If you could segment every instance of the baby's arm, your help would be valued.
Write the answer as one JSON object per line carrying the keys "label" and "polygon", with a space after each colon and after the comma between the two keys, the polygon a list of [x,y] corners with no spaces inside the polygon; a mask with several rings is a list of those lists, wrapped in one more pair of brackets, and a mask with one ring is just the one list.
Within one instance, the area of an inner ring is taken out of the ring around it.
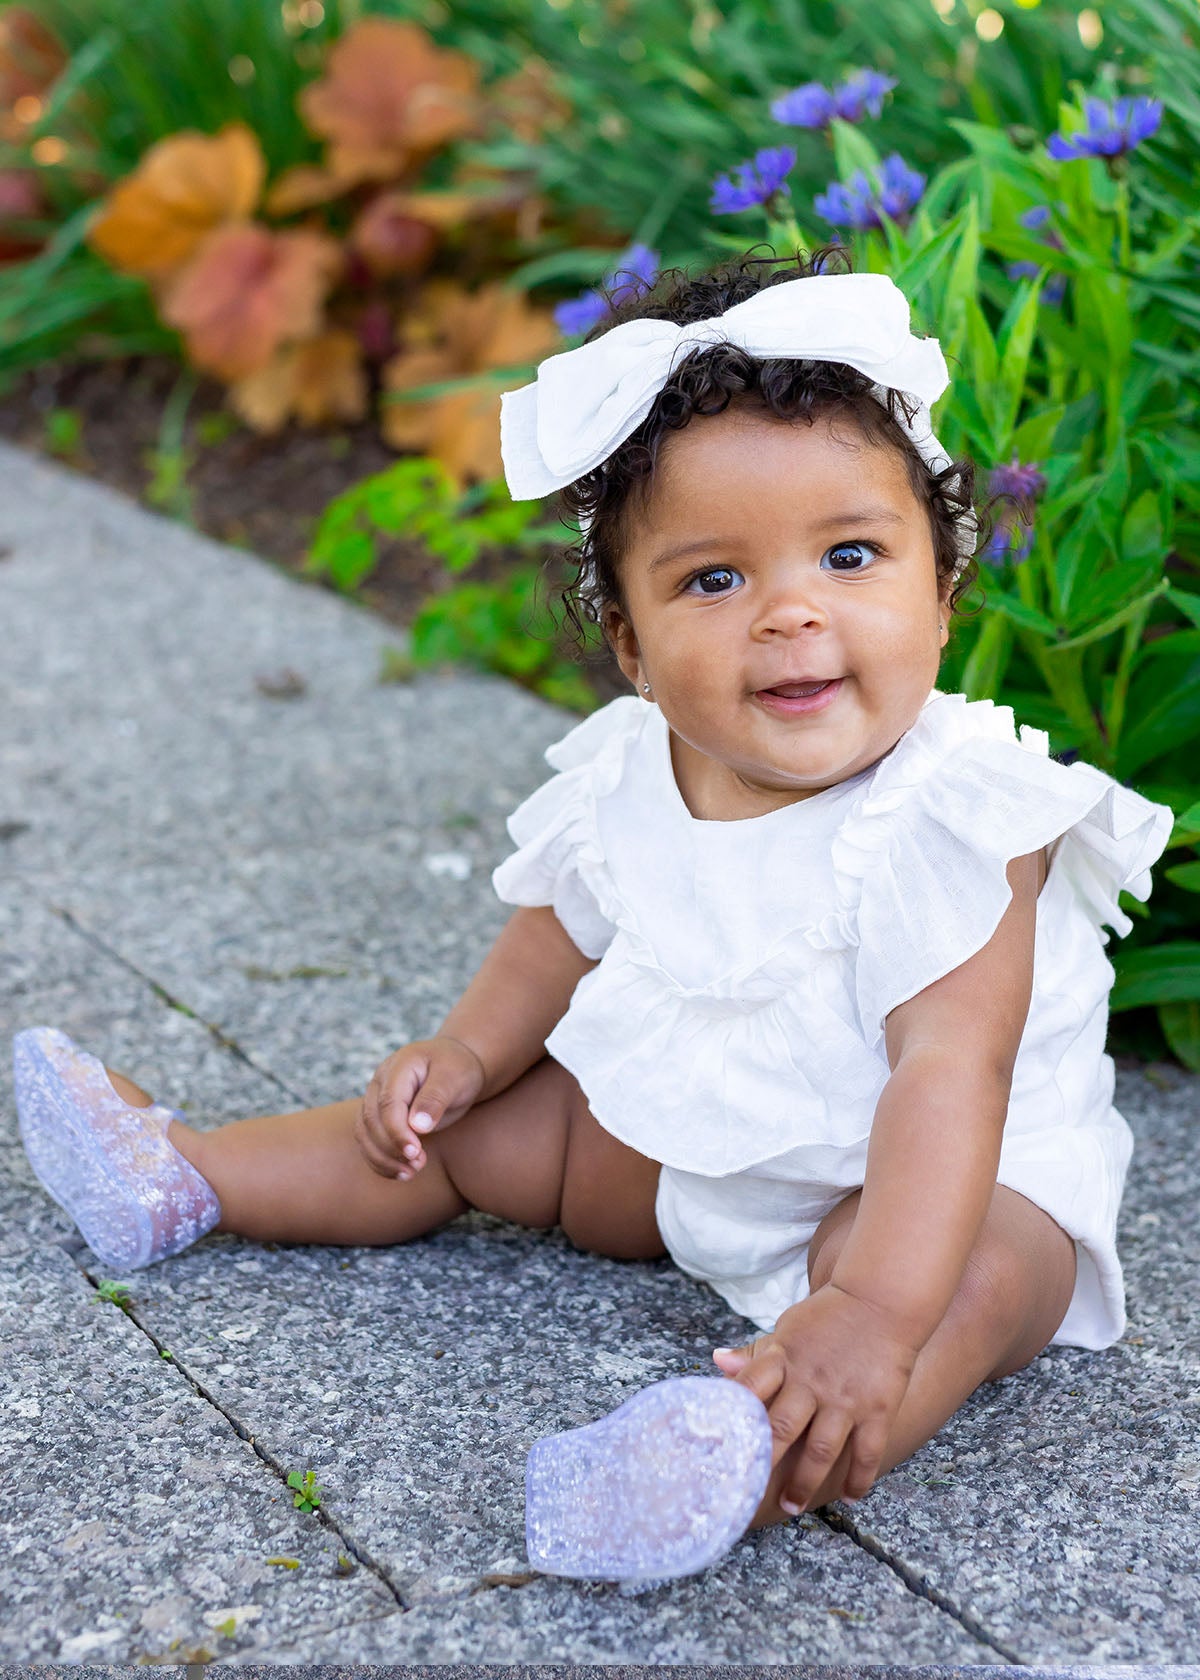
{"label": "baby's arm", "polygon": [[544,1054],[545,1039],[566,1011],[579,980],[599,961],[585,956],[573,942],[550,907],[519,907],[507,922],[465,992],[432,1038],[402,1047],[380,1065],[365,1094],[361,1121],[365,1137],[364,1151],[376,1170],[394,1172],[393,1162],[403,1160],[400,1175],[406,1177],[426,1164],[420,1135],[454,1122],[473,1105],[505,1090]]}
{"label": "baby's arm", "polygon": [[853,1433],[854,1453],[845,1481],[845,1497],[860,1497],[872,1485],[917,1357],[953,1300],[992,1200],[1015,1061],[1032,995],[1035,916],[1041,852],[1012,860],[1006,872],[1014,896],[989,943],[966,962],[890,1013],[884,1027],[891,1075],[878,1102],[871,1131],[861,1201],[828,1283],[785,1313],[748,1356],[738,1351],[719,1360],[728,1373],[752,1388],[770,1408],[777,1458],[806,1430],[808,1440],[783,1498],[800,1509],[819,1487]]}

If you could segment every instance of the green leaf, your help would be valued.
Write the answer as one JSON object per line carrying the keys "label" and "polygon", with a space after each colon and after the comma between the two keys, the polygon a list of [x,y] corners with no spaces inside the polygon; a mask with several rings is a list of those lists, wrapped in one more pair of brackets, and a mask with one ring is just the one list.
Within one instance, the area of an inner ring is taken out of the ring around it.
{"label": "green leaf", "polygon": [[[1098,618],[1085,629],[1058,643],[1059,650],[1085,646],[1111,633],[1136,616],[1165,591],[1165,580],[1161,580],[1154,588],[1127,602],[1117,612]],[[1123,601],[1133,580],[1123,575],[1114,574],[1105,578],[1088,600],[1089,607],[1100,612],[1112,601]]]}
{"label": "green leaf", "polygon": [[1162,559],[1165,549],[1162,523],[1157,494],[1154,490],[1145,490],[1127,509],[1122,527],[1120,548],[1123,558],[1127,560],[1151,559],[1156,561]]}
{"label": "green leaf", "polygon": [[1021,285],[1001,323],[996,344],[998,354],[1001,401],[999,405],[999,431],[1005,440],[1004,449],[1015,425],[1025,385],[1030,354],[1037,325],[1041,286],[1040,278]]}
{"label": "green leaf", "polygon": [[1165,592],[1166,598],[1200,629],[1200,594],[1185,591],[1172,587],[1168,587]]}
{"label": "green leaf", "polygon": [[835,117],[830,124],[838,179],[848,185],[854,173],[860,169],[871,179],[876,178],[880,164],[879,154],[861,127]]}
{"label": "green leaf", "polygon": [[922,307],[921,295],[930,277],[939,270],[948,252],[959,239],[970,212],[964,207],[924,246],[912,254],[908,260],[894,271],[892,277],[895,283],[912,302],[915,310],[919,311]]}
{"label": "green leaf", "polygon": [[1158,1009],[1159,1024],[1172,1051],[1184,1066],[1195,1072],[1200,1072],[1200,1004],[1191,1000],[1161,1004]]}
{"label": "green leaf", "polygon": [[1185,677],[1166,689],[1160,697],[1131,711],[1138,721],[1124,730],[1121,738],[1119,760],[1120,780],[1129,781],[1147,764],[1186,744],[1194,751],[1195,740],[1200,736],[1200,663],[1194,662]]}
{"label": "green leaf", "polygon": [[1110,996],[1110,1010],[1114,1013],[1142,1006],[1187,1000],[1200,1000],[1200,942],[1180,940],[1119,952],[1119,961],[1114,957],[1115,978]]}
{"label": "green leaf", "polygon": [[998,590],[990,590],[987,597],[987,604],[1021,627],[1031,630],[1052,643],[1056,642],[1059,627],[1050,619],[1017,597]]}
{"label": "green leaf", "polygon": [[1065,412],[1065,405],[1057,404],[1041,408],[1022,422],[1012,434],[1012,447],[1023,463],[1041,463],[1052,450],[1056,429]]}

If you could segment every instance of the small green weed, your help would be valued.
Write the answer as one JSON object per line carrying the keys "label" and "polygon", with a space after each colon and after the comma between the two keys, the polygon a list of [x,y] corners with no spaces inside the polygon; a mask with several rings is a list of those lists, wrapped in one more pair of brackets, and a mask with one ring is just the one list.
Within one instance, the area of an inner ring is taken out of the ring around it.
{"label": "small green weed", "polygon": [[116,1305],[128,1314],[129,1309],[128,1303],[131,1298],[129,1287],[118,1283],[114,1280],[103,1279],[99,1280],[92,1300],[106,1301]]}
{"label": "small green weed", "polygon": [[186,477],[193,461],[184,451],[166,452],[158,448],[145,451],[142,461],[151,475],[143,493],[150,506],[190,524],[193,516],[192,493]]}
{"label": "small green weed", "polygon": [[315,1479],[315,1473],[309,1469],[303,1476],[297,1471],[290,1472],[287,1477],[287,1485],[297,1491],[294,1500],[294,1506],[304,1511],[311,1511],[320,1506],[322,1491]]}
{"label": "small green weed", "polygon": [[227,410],[217,410],[200,416],[195,423],[194,434],[197,443],[206,448],[216,447],[223,443],[239,429],[240,422],[234,414]]}
{"label": "small green weed", "polygon": [[63,459],[70,460],[76,458],[81,449],[83,434],[83,416],[79,410],[65,407],[50,410],[45,416],[44,425],[45,448],[50,453]]}

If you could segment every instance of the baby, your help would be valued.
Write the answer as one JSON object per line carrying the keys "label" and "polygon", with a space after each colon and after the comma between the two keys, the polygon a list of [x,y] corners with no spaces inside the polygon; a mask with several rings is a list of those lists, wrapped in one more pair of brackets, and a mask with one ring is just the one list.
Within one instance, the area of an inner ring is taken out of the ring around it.
{"label": "baby", "polygon": [[[657,1521],[646,1465],[668,1466],[678,1509],[697,1509],[694,1397],[743,1392],[718,1429],[728,1479],[689,1568],[743,1531],[837,1499],[855,1500],[932,1436],[978,1386],[1021,1369],[1052,1342],[1103,1349],[1123,1333],[1124,1297],[1114,1229],[1133,1138],[1112,1104],[1114,1068],[1104,1049],[1111,974],[1100,923],[1128,932],[1119,891],[1146,898],[1173,816],[1087,763],[1056,763],[1043,731],[1015,724],[1011,710],[935,687],[957,602],[974,577],[973,466],[940,450],[928,413],[948,382],[937,341],[911,334],[907,300],[885,276],[829,272],[831,250],[779,267],[746,259],[695,278],[668,274],[504,400],[501,444],[514,497],[559,491],[582,531],[577,600],[603,631],[634,691],[598,709],[545,752],[555,773],[508,818],[517,849],[492,876],[514,913],[440,1031],[387,1056],[361,1098],[198,1130],[48,1027],[16,1038],[19,1121],[32,1166],[106,1264],[134,1268],[175,1253],[210,1229],[284,1243],[399,1244],[478,1208],[611,1257],[671,1259],[711,1286],[761,1333],[713,1356],[718,1372],[625,1417],[626,1502],[641,1500],[644,1533]],[[683,1572],[665,1540],[624,1564],[592,1521],[560,1573],[632,1577]],[[567,1534],[582,1502],[561,1490],[542,1526]],[[748,1395],[764,1418],[768,1453],[742,1427]]]}

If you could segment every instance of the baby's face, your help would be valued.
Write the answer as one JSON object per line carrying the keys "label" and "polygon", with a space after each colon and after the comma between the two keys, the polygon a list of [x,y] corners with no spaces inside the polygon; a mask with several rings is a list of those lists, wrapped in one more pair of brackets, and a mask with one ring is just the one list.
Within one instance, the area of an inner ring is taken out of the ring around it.
{"label": "baby's face", "polygon": [[[866,442],[848,416],[808,425],[740,409],[694,419],[663,444],[643,516],[637,518],[621,570],[630,618],[611,607],[604,617],[622,669],[641,697],[657,703],[671,728],[675,777],[693,817],[728,821],[759,815],[822,791],[871,766],[912,726],[937,677],[948,617],[939,596],[929,515],[914,495],[898,452]],[[832,698],[817,711],[790,712],[759,693],[782,682],[840,678]],[[663,560],[684,543],[703,546]]]}

